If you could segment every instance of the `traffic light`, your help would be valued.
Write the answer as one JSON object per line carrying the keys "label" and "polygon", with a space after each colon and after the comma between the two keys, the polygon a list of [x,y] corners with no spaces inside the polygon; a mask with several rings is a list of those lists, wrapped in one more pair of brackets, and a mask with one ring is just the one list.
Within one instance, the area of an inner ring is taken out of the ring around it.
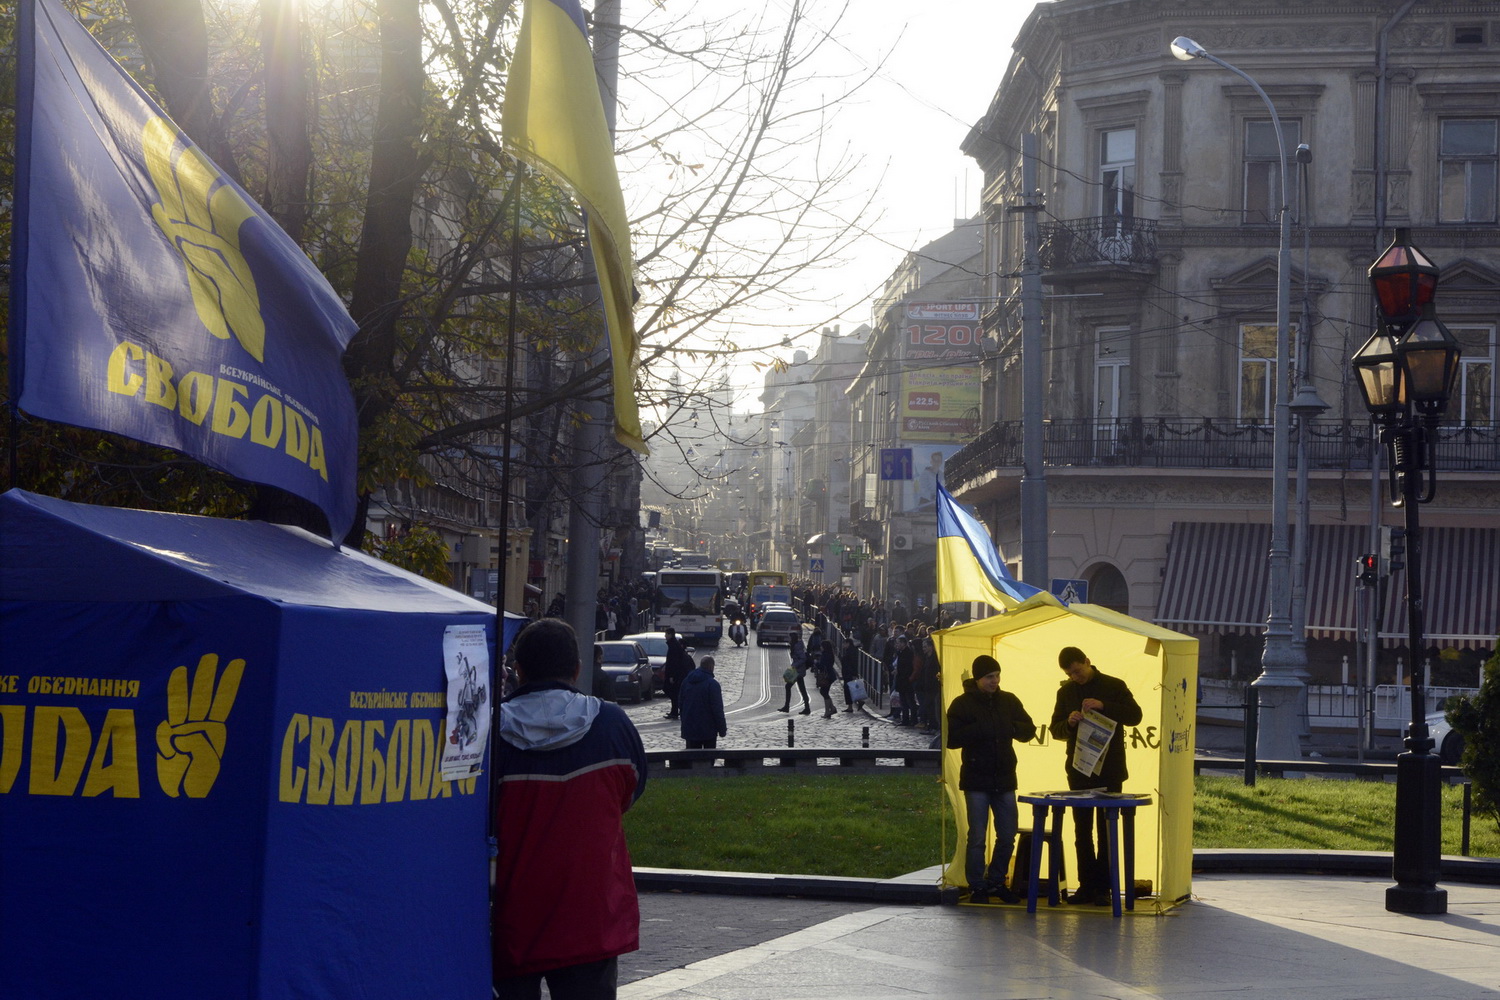
{"label": "traffic light", "polygon": [[1360,585],[1368,587],[1374,587],[1379,582],[1379,556],[1375,554],[1364,554],[1356,557],[1357,575],[1357,580]]}
{"label": "traffic light", "polygon": [[1406,548],[1406,528],[1393,526],[1381,526],[1381,566],[1386,576],[1404,568]]}

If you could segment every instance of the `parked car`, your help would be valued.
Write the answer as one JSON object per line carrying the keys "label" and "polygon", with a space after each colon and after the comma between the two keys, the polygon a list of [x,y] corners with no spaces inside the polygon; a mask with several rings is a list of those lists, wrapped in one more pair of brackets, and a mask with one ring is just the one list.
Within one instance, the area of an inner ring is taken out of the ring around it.
{"label": "parked car", "polygon": [[1426,719],[1430,737],[1434,740],[1434,748],[1444,765],[1458,765],[1463,749],[1463,738],[1458,732],[1454,731],[1446,719],[1444,710],[1427,714]]}
{"label": "parked car", "polygon": [[664,671],[667,648],[665,632],[653,631],[622,636],[622,641],[633,641],[638,643],[644,648],[649,660],[654,679],[653,690],[661,690],[664,686]]}
{"label": "parked car", "polygon": [[603,649],[603,669],[613,682],[616,702],[639,702],[653,696],[655,685],[649,657],[640,643],[635,641],[615,640],[595,643],[597,647]]}
{"label": "parked car", "polygon": [[764,646],[771,642],[779,642],[790,645],[793,636],[799,634],[802,626],[799,616],[789,608],[773,608],[768,609],[762,614],[756,629],[757,646]]}

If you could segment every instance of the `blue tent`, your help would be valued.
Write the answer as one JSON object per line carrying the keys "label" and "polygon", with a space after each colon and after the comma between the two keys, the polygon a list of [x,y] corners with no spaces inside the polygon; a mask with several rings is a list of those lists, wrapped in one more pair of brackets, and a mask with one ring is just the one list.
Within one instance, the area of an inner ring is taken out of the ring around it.
{"label": "blue tent", "polygon": [[445,708],[444,633],[449,625],[483,625],[493,640],[494,609],[418,577],[296,529],[261,523],[83,506],[14,490],[0,496],[0,955],[6,997],[489,997],[486,818],[484,780],[442,781],[439,772]]}

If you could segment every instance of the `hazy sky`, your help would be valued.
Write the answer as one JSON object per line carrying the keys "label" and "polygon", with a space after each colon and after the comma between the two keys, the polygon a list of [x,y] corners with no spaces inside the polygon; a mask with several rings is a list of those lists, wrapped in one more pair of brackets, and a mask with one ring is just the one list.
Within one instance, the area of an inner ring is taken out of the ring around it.
{"label": "hazy sky", "polygon": [[[827,79],[830,92],[837,92],[843,81],[884,61],[882,73],[834,116],[824,131],[825,145],[846,143],[865,163],[852,186],[876,192],[881,217],[861,239],[846,265],[819,278],[818,291],[829,303],[788,309],[778,320],[787,322],[793,334],[831,320],[846,333],[869,321],[871,299],[906,254],[950,231],[954,220],[976,212],[981,176],[976,164],[957,148],[972,126],[986,110],[1008,64],[1015,34],[1035,5],[1031,0],[850,0],[829,46],[822,49],[816,72]],[[680,0],[661,0],[661,13],[707,19],[748,10],[743,0],[695,0],[686,8]],[[814,25],[829,26],[845,6],[845,0],[804,0],[803,9]],[[733,379],[744,395],[758,390],[763,377],[747,364],[735,368]],[[794,0],[762,0],[766,21],[783,21]],[[816,333],[795,337],[792,348],[817,349]],[[631,20],[631,7],[660,0],[623,0],[625,20]]]}

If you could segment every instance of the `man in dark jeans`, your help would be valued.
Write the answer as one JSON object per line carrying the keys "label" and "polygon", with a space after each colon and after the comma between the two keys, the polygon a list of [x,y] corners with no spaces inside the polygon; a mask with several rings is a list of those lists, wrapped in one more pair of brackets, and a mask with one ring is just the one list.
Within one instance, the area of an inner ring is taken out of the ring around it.
{"label": "man in dark jeans", "polygon": [[[1049,729],[1054,738],[1066,741],[1066,772],[1070,789],[1097,789],[1119,793],[1128,775],[1125,752],[1125,729],[1139,724],[1144,714],[1124,680],[1100,673],[1080,649],[1069,646],[1059,652],[1059,665],[1067,677],[1058,690]],[[1094,838],[1095,809],[1075,807],[1073,815],[1078,870],[1080,885],[1068,898],[1069,903],[1109,904],[1108,859],[1097,857]],[[1098,774],[1083,774],[1073,766],[1079,726],[1084,712],[1098,712],[1117,724]],[[1104,812],[1099,810],[1099,844],[1107,845]]]}
{"label": "man in dark jeans", "polygon": [[667,627],[664,631],[667,647],[663,673],[663,689],[670,699],[670,709],[664,718],[671,719],[678,719],[680,714],[679,703],[681,684],[695,667],[691,656],[673,628]]}
{"label": "man in dark jeans", "polygon": [[[964,691],[948,706],[947,747],[962,750],[959,786],[965,798],[967,825],[965,868],[971,903],[1019,903],[1021,898],[1007,886],[1006,879],[1017,833],[1017,758],[1013,744],[1035,738],[1035,725],[1019,699],[1012,693],[1000,690],[1000,665],[993,656],[979,655],[973,661],[972,678],[963,680]],[[987,865],[985,857],[991,815],[995,826],[995,848]]]}

